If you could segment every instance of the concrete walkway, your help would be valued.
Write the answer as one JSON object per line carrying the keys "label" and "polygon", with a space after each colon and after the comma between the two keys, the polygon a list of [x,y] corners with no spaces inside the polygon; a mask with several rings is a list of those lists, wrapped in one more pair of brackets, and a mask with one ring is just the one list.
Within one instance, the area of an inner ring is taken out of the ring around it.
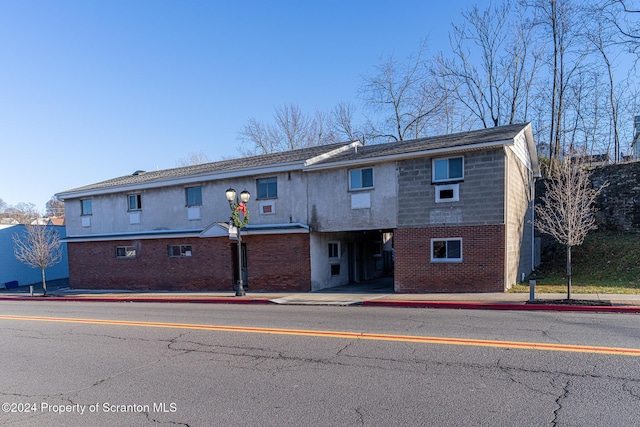
{"label": "concrete walkway", "polygon": [[388,307],[410,307],[464,309],[519,310],[582,311],[632,313],[640,313],[640,295],[606,294],[574,294],[571,299],[582,302],[578,304],[564,304],[565,294],[536,294],[535,303],[528,303],[530,294],[518,293],[501,293],[409,294],[353,292],[271,293],[261,293],[247,292],[246,296],[238,297],[232,292],[143,292],[119,290],[85,290],[62,288],[50,290],[47,297],[43,297],[40,288],[30,295],[28,286],[13,290],[3,290],[0,294],[0,300],[23,301],[37,301],[132,302],[190,303],[255,304],[350,306],[354,305]]}

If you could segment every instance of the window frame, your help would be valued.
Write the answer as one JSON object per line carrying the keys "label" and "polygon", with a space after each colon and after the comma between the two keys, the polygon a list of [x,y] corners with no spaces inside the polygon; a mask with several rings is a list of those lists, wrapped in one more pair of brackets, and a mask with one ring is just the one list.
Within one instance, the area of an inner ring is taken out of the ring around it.
{"label": "window frame", "polygon": [[[453,157],[436,158],[432,160],[432,183],[444,183],[449,182],[464,181],[464,156],[451,156]],[[447,161],[447,167],[446,178],[436,178],[436,162]],[[451,171],[450,162],[456,159],[461,159],[460,176],[458,177],[451,177],[450,172]]]}
{"label": "window frame", "polygon": [[[81,216],[88,216],[92,215],[92,199],[82,199],[80,200],[81,204]],[[85,208],[88,206],[88,209]]]}
{"label": "window frame", "polygon": [[[117,259],[129,259],[136,258],[137,256],[137,250],[136,246],[130,245],[124,245],[122,246],[116,246],[115,249],[115,255]],[[123,255],[119,254],[119,250],[125,251]]]}
{"label": "window frame", "polygon": [[[459,263],[463,261],[463,238],[432,238],[430,242],[430,254],[431,262],[436,263]],[[445,241],[445,257],[436,257],[434,252],[435,248],[435,243],[440,243]],[[459,250],[459,257],[455,258],[453,257],[449,257],[449,242],[457,242]]]}
{"label": "window frame", "polygon": [[[456,202],[460,200],[459,193],[459,183],[453,184],[435,185],[435,203],[441,203]],[[449,190],[453,191],[453,196],[450,198],[441,198],[441,191],[446,191]]]}
{"label": "window frame", "polygon": [[[340,259],[341,257],[340,242],[336,241],[329,241],[327,244],[327,248],[328,250],[327,254],[330,261],[336,261]],[[332,248],[335,248],[335,253],[332,257],[332,253],[334,253],[334,249],[333,251]]]}
{"label": "window frame", "polygon": [[[349,187],[349,191],[369,190],[374,188],[374,166],[370,166],[356,169],[349,169],[348,172]],[[363,176],[363,171],[370,170],[371,172],[371,183],[369,186],[365,186]],[[360,175],[359,178],[359,182],[360,186],[355,186],[354,183],[353,174],[358,171]]]}
{"label": "window frame", "polygon": [[[142,210],[141,201],[141,193],[135,193],[133,194],[128,194],[127,197],[127,203],[128,211],[140,211]],[[133,208],[132,205],[132,200],[135,201],[135,205]]]}
{"label": "window frame", "polygon": [[[193,255],[192,245],[188,245],[186,244],[184,245],[168,245],[167,248],[167,253],[169,258],[191,258]],[[175,255],[173,249],[174,248],[178,248],[179,255]],[[189,248],[189,250],[186,249]]]}
{"label": "window frame", "polygon": [[[260,178],[256,179],[256,193],[257,195],[256,200],[278,199],[278,185],[277,176],[271,176],[269,177]],[[275,194],[271,194],[269,190],[272,184],[275,184]],[[266,194],[261,193],[261,184],[266,186]]]}
{"label": "window frame", "polygon": [[[185,201],[186,207],[198,206],[202,206],[202,186],[198,185],[198,186],[185,187]],[[193,201],[193,203],[191,203],[189,195],[191,190],[196,191],[194,190],[198,189],[198,192],[194,194]]]}

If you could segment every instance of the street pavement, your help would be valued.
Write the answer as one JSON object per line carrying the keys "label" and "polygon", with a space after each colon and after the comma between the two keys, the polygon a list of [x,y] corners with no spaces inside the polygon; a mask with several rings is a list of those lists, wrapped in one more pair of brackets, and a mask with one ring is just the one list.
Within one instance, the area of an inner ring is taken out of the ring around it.
{"label": "street pavement", "polygon": [[67,287],[54,287],[49,289],[46,297],[42,296],[42,287],[35,287],[32,295],[29,286],[0,291],[0,300],[31,301],[37,300],[58,301],[70,301],[188,303],[255,304],[353,306],[354,305],[399,307],[506,310],[585,311],[630,313],[640,313],[640,295],[626,294],[572,294],[573,304],[568,304],[564,294],[536,294],[534,300],[530,302],[530,295],[523,293],[449,293],[401,294],[376,291],[365,287],[345,287],[341,293],[337,291],[301,293],[261,293],[248,291],[245,296],[236,297],[234,291],[222,292],[181,292],[159,291],[95,290],[71,289]]}

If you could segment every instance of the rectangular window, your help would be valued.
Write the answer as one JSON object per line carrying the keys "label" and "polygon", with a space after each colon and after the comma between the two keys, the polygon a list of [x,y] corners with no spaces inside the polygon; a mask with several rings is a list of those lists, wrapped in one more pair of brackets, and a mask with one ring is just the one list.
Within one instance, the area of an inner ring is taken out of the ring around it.
{"label": "rectangular window", "polygon": [[91,199],[85,199],[81,200],[81,215],[85,216],[88,215],[92,215],[92,203]]}
{"label": "rectangular window", "polygon": [[454,158],[434,159],[432,163],[433,175],[433,182],[451,181],[462,180],[464,176],[463,171],[463,157],[452,157]]}
{"label": "rectangular window", "polygon": [[258,192],[257,199],[266,199],[277,198],[277,177],[272,177],[268,178],[257,179],[257,194]]}
{"label": "rectangular window", "polygon": [[329,242],[328,245],[328,257],[331,259],[336,259],[340,258],[340,250],[339,242]]}
{"label": "rectangular window", "polygon": [[131,194],[133,195],[128,195],[128,209],[131,211],[137,210],[141,210],[141,194]]}
{"label": "rectangular window", "polygon": [[435,188],[436,194],[435,199],[436,203],[449,202],[459,201],[459,184],[448,184],[446,185],[436,185]]}
{"label": "rectangular window", "polygon": [[168,253],[169,257],[191,257],[192,255],[192,246],[190,245],[169,245],[168,248]]}
{"label": "rectangular window", "polygon": [[364,169],[349,170],[349,177],[350,183],[349,189],[352,190],[364,189],[373,188],[373,168],[362,168]]}
{"label": "rectangular window", "polygon": [[116,249],[116,258],[135,258],[136,256],[136,247],[134,246],[117,246]]}
{"label": "rectangular window", "polygon": [[462,238],[452,238],[450,239],[431,239],[431,262],[462,262]]}
{"label": "rectangular window", "polygon": [[195,187],[189,187],[185,189],[186,197],[186,207],[197,206],[202,206],[202,195],[201,186],[197,186]]}

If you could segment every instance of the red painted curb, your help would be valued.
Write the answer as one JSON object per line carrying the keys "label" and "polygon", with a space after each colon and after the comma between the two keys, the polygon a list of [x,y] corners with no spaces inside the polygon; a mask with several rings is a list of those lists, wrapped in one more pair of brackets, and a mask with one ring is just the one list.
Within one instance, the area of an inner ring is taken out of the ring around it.
{"label": "red painted curb", "polygon": [[578,306],[555,304],[530,304],[522,303],[518,304],[510,303],[490,303],[468,302],[458,302],[442,301],[438,302],[375,300],[369,300],[362,303],[363,306],[406,307],[413,308],[436,308],[459,309],[494,310],[545,311],[593,312],[635,313],[640,313],[640,306]]}
{"label": "red painted curb", "polygon": [[166,303],[194,303],[231,304],[270,304],[271,300],[254,298],[240,299],[234,297],[222,298],[164,298],[158,297],[148,298],[132,297],[134,298],[118,297],[83,297],[79,298],[71,297],[54,297],[56,296],[46,297],[41,296],[29,297],[0,297],[0,301],[56,301],[79,302],[143,302]]}

